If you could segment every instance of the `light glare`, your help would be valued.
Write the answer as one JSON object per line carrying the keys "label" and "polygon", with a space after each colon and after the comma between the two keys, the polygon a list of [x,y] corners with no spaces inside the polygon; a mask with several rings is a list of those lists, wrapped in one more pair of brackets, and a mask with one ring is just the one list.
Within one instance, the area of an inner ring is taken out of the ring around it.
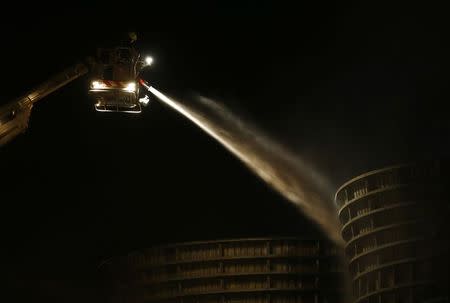
{"label": "light glare", "polygon": [[147,66],[150,66],[153,62],[153,58],[151,56],[147,56],[145,59],[145,62]]}
{"label": "light glare", "polygon": [[106,88],[106,85],[104,83],[97,81],[93,81],[92,84],[92,88],[95,89],[101,89]]}
{"label": "light glare", "polygon": [[145,106],[149,103],[150,99],[149,99],[148,95],[145,95],[145,97],[139,99],[139,102]]}
{"label": "light glare", "polygon": [[136,90],[136,84],[135,82],[131,82],[130,84],[129,82],[125,88],[125,90],[131,92],[135,92]]}

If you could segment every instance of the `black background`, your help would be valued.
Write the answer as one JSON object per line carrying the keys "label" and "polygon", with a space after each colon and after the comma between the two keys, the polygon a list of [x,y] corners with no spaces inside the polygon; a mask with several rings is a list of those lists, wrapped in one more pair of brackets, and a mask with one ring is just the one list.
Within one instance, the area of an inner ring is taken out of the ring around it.
{"label": "black background", "polygon": [[[197,93],[217,99],[256,124],[312,165],[336,187],[351,177],[371,169],[419,158],[434,158],[448,154],[448,36],[443,8],[408,4],[365,4],[357,5],[320,3],[294,6],[261,1],[205,1],[186,3],[145,1],[125,3],[110,2],[34,4],[12,3],[2,9],[2,97],[0,102],[7,102],[57,72],[93,53],[96,47],[121,41],[131,29],[137,32],[141,51],[155,57],[154,66],[143,75],[159,90],[181,99]],[[309,234],[315,228],[286,201],[270,189],[216,142],[187,120],[156,101],[139,116],[95,113],[87,96],[88,78],[84,77],[51,95],[33,108],[29,130],[0,151],[2,269],[15,300],[53,301],[97,301],[94,281],[96,267],[102,259],[154,244],[174,241],[253,236]]]}

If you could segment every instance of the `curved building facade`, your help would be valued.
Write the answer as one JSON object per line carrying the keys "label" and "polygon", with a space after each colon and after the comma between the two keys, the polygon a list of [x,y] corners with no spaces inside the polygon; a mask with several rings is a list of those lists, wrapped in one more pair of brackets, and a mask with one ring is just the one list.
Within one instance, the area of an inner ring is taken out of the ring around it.
{"label": "curved building facade", "polygon": [[385,168],[363,174],[347,182],[337,191],[335,199],[339,210],[339,217],[342,224],[342,236],[346,243],[345,250],[352,279],[352,293],[356,303],[383,302],[422,302],[446,299],[445,288],[442,283],[446,274],[439,270],[439,267],[448,266],[448,259],[446,249],[448,242],[445,237],[440,236],[442,229],[446,227],[444,212],[448,213],[448,203],[446,191],[441,182],[442,170],[441,164],[437,162],[430,165],[405,165]]}
{"label": "curved building facade", "polygon": [[121,303],[165,302],[176,303],[319,303],[342,302],[342,274],[337,257],[337,252],[334,248],[319,240],[309,240],[294,238],[256,238],[215,241],[182,243],[156,247],[130,254],[124,257],[111,259],[101,264],[101,272],[107,275],[112,283],[109,288],[110,302]]}

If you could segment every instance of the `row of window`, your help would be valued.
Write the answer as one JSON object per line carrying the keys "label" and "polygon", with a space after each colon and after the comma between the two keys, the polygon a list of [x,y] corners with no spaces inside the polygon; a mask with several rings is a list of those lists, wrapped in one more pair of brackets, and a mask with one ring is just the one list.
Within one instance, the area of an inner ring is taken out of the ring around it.
{"label": "row of window", "polygon": [[[415,227],[415,221],[424,220],[424,213],[418,204],[414,206],[393,208],[382,212],[375,213],[369,217],[363,218],[346,227],[343,232],[343,236],[346,241],[350,241],[354,237],[371,232],[373,229],[377,229],[385,227],[389,227],[387,230],[388,238],[392,238],[391,234],[396,232],[398,233],[400,229],[405,230],[414,230],[418,235],[422,232]],[[381,229],[378,243],[388,243],[389,241],[383,239],[386,233]],[[403,239],[411,234],[411,232],[405,232]],[[398,238],[402,239],[401,235]],[[399,225],[396,227],[393,225]]]}
{"label": "row of window", "polygon": [[[349,206],[349,214],[351,218],[358,217],[357,212],[362,209],[366,208],[372,211],[392,206],[398,204],[416,202],[424,199],[424,194],[419,192],[413,187],[402,187],[400,188],[396,188],[391,190],[378,193],[370,196],[357,202]],[[428,200],[430,196],[426,195],[426,200]]]}
{"label": "row of window", "polygon": [[[182,295],[188,295],[212,292],[229,291],[252,290],[277,289],[295,290],[306,289],[316,289],[319,285],[319,279],[314,277],[303,277],[277,278],[257,277],[259,278],[229,279],[213,279],[205,281],[185,281],[163,286],[164,287],[157,286],[147,289],[145,293],[154,298],[159,298],[172,297]],[[327,284],[331,284],[331,282],[327,282]]]}
{"label": "row of window", "polygon": [[[401,207],[390,209],[389,211],[385,211],[381,213],[377,213],[371,216],[355,222],[355,223],[345,229],[352,229],[354,238],[359,235],[367,233],[377,228],[399,224],[410,224],[417,220],[422,220],[423,213],[419,207],[412,206],[407,208]],[[346,230],[346,241],[350,240],[351,233],[350,235]]]}
{"label": "row of window", "polygon": [[389,263],[403,260],[416,258],[418,255],[418,250],[424,249],[420,246],[420,242],[408,242],[403,244],[390,247],[368,254],[362,256],[353,262],[350,266],[350,271],[352,274],[356,274],[366,270],[366,267],[370,265],[375,264],[381,265]]}
{"label": "row of window", "polygon": [[392,266],[375,271],[362,276],[353,282],[353,292],[356,297],[360,297],[378,290],[382,289],[395,287],[399,285],[409,284],[418,281],[427,281],[431,279],[431,274],[432,266],[431,261],[425,261],[427,260],[413,263],[405,263]]}
{"label": "row of window", "polygon": [[253,294],[251,295],[217,296],[201,297],[187,298],[183,298],[182,302],[180,300],[174,301],[166,301],[165,303],[326,303],[339,302],[339,297],[333,296],[326,298],[313,293],[314,294],[305,294],[277,295],[272,294],[268,295],[257,295]]}
{"label": "row of window", "polygon": [[423,228],[419,221],[417,222],[410,222],[407,224],[403,224],[390,228],[379,231],[356,242],[354,245],[359,247],[368,246],[382,246],[401,241],[406,241],[410,239],[418,238],[424,233]]}
{"label": "row of window", "polygon": [[368,207],[367,207],[365,208],[364,208],[357,210],[356,215],[357,217],[362,216],[370,212],[372,210]]}
{"label": "row of window", "polygon": [[417,286],[413,287],[410,287],[398,289],[392,292],[388,292],[375,295],[371,296],[364,300],[359,303],[381,303],[379,302],[388,303],[409,303],[424,302],[428,302],[427,299],[432,298],[435,294],[429,291],[426,286]]}
{"label": "row of window", "polygon": [[[274,262],[266,262],[266,260],[261,260],[264,262],[232,263],[216,263],[210,264],[206,263],[190,264],[184,264],[175,268],[175,270],[168,271],[164,268],[161,270],[153,270],[141,273],[142,279],[146,281],[162,281],[174,278],[184,278],[204,276],[211,276],[223,274],[258,273],[277,273],[281,272],[292,273],[314,273],[319,271],[319,263],[317,262],[296,263]],[[326,267],[327,271],[333,269],[336,271],[340,269],[337,263]]]}
{"label": "row of window", "polygon": [[411,189],[407,188],[397,188],[387,191],[381,192],[375,195],[368,196],[367,198],[359,200],[358,202],[351,205],[346,210],[342,212],[340,216],[341,222],[343,224],[347,223],[349,220],[366,214],[372,211],[390,206],[398,203],[416,201],[418,197]]}
{"label": "row of window", "polygon": [[[218,245],[197,246],[178,248],[175,253],[162,249],[156,250],[152,250],[149,254],[143,255],[135,255],[129,260],[136,265],[157,264],[166,262],[179,261],[202,260],[218,258],[247,257],[274,256],[272,255],[287,256],[291,255],[298,256],[307,256],[320,254],[320,247],[318,242],[311,241],[309,242],[294,242],[274,243],[270,246],[253,246],[243,243],[222,247]],[[329,252],[333,252],[330,248]]]}
{"label": "row of window", "polygon": [[410,184],[423,181],[427,183],[427,179],[433,178],[439,175],[439,165],[431,165],[427,167],[412,166],[410,167],[401,167],[371,175],[361,180],[356,181],[343,189],[337,194],[336,201],[337,205],[341,207],[349,201],[360,197],[372,191],[389,187],[400,184]]}

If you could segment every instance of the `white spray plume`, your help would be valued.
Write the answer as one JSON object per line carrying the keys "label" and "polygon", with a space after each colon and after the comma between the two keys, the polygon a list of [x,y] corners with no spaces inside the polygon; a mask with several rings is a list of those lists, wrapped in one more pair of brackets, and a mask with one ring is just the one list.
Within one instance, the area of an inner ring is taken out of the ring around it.
{"label": "white spray plume", "polygon": [[164,103],[189,119],[211,136],[237,157],[252,171],[274,189],[294,204],[308,217],[317,223],[329,238],[339,245],[343,246],[343,241],[340,235],[340,226],[337,216],[337,211],[332,200],[332,192],[327,180],[318,174],[312,167],[307,165],[299,156],[294,154],[273,140],[264,135],[259,129],[249,123],[243,121],[223,106],[212,100],[201,96],[197,98],[197,102],[180,102],[168,97],[154,88],[144,84],[148,90]]}

